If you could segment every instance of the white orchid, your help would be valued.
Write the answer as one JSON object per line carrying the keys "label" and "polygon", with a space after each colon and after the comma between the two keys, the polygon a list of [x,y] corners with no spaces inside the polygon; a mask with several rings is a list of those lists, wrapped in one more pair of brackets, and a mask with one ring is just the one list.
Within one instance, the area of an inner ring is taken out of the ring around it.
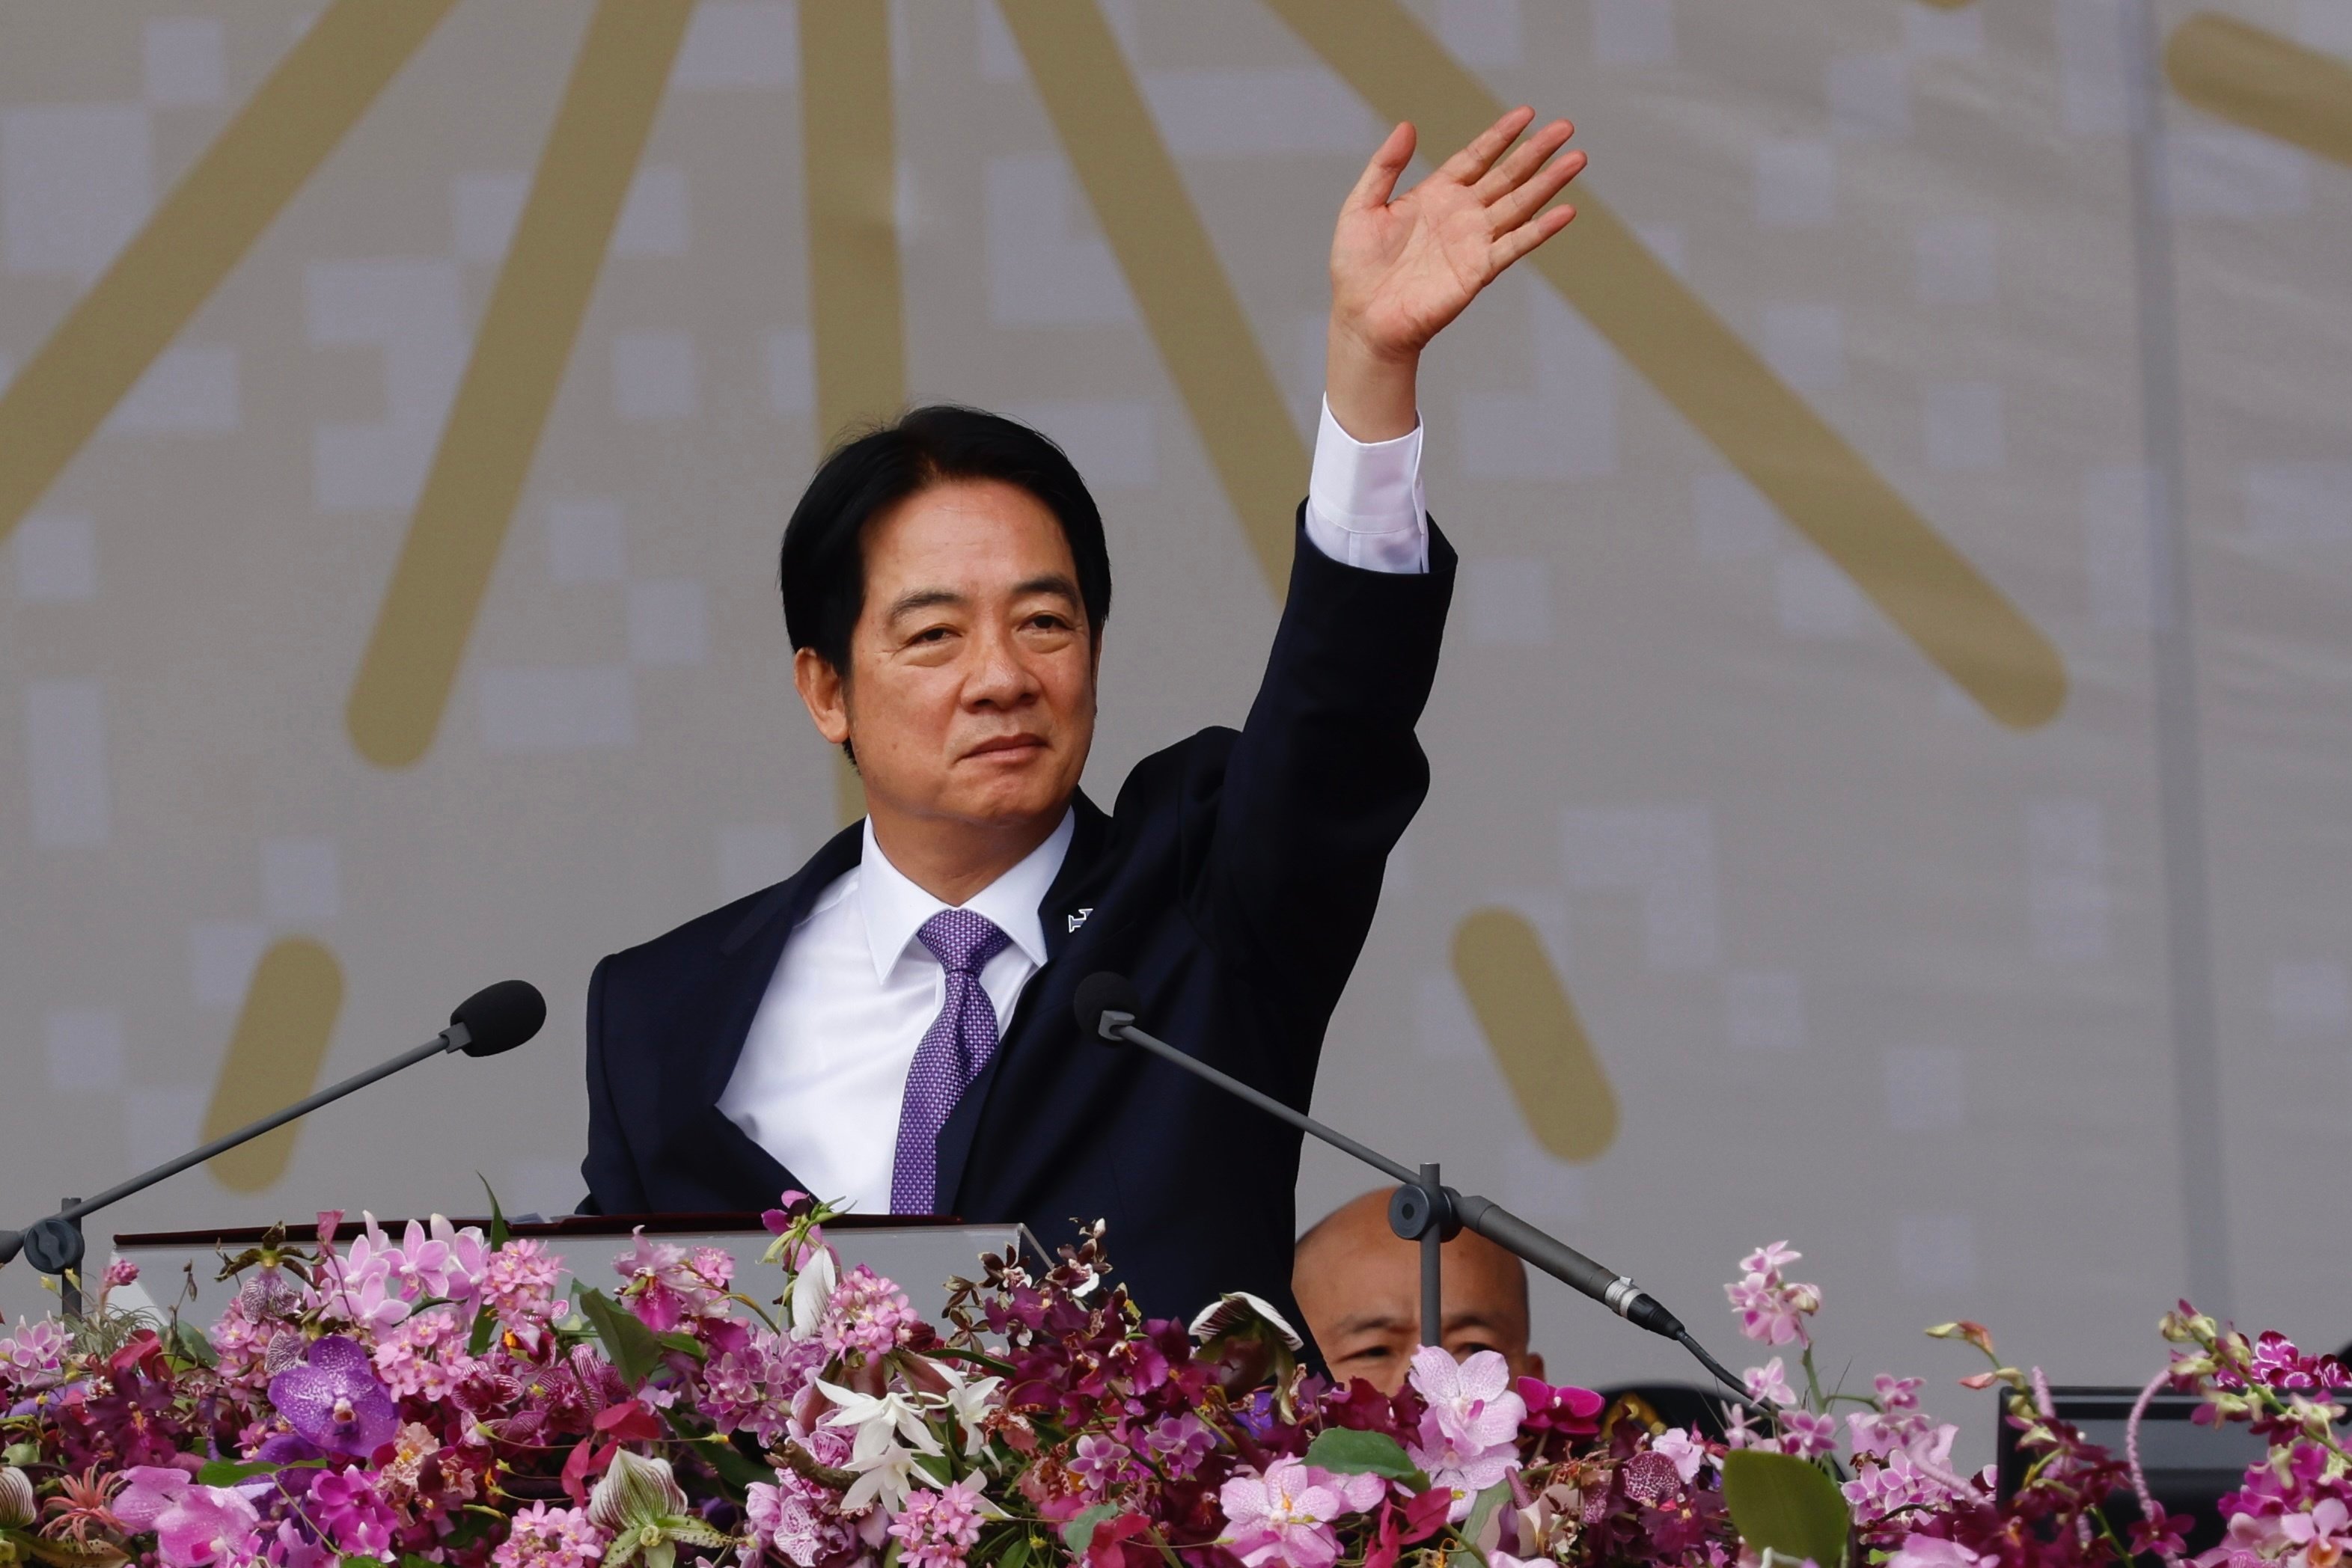
{"label": "white orchid", "polygon": [[837,1283],[835,1261],[829,1247],[814,1247],[803,1266],[795,1272],[791,1290],[790,1311],[793,1337],[805,1340],[814,1337],[820,1329],[826,1308]]}
{"label": "white orchid", "polygon": [[935,1367],[950,1385],[945,1394],[938,1396],[940,1404],[953,1416],[963,1436],[963,1452],[966,1458],[979,1455],[986,1441],[983,1424],[1003,1379],[994,1375],[971,1380],[961,1369],[947,1363],[937,1363]]}
{"label": "white orchid", "polygon": [[931,1433],[919,1406],[900,1391],[893,1390],[877,1396],[862,1395],[845,1387],[818,1379],[814,1385],[836,1408],[823,1418],[824,1427],[854,1427],[853,1463],[847,1468],[859,1469],[855,1461],[873,1458],[893,1441],[894,1435],[903,1436],[914,1453],[935,1457],[945,1452]]}
{"label": "white orchid", "polygon": [[864,1437],[861,1431],[860,1448],[845,1467],[859,1477],[844,1496],[841,1506],[844,1515],[855,1515],[877,1500],[886,1514],[896,1515],[903,1511],[916,1479],[930,1479],[916,1467],[917,1453],[886,1436],[873,1453],[863,1453]]}

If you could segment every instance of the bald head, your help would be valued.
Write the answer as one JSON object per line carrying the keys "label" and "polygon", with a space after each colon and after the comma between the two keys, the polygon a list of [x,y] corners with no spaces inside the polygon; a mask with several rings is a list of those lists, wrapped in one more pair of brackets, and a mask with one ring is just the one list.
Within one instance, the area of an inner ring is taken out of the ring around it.
{"label": "bald head", "polygon": [[[1389,1395],[1402,1387],[1412,1354],[1420,1341],[1420,1247],[1395,1236],[1386,1218],[1392,1187],[1363,1194],[1336,1210],[1301,1238],[1295,1255],[1293,1290],[1307,1323],[1338,1382],[1360,1377]],[[1457,1359],[1482,1349],[1503,1353],[1515,1375],[1542,1376],[1542,1359],[1528,1351],[1529,1320],[1526,1271],[1517,1258],[1466,1229],[1442,1248],[1443,1341]]]}

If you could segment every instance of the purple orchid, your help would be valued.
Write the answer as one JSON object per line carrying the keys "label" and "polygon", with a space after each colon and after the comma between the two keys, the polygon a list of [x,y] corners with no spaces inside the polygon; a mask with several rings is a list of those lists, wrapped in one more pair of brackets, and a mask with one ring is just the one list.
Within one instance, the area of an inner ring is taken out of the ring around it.
{"label": "purple orchid", "polygon": [[353,1340],[331,1335],[311,1344],[305,1363],[286,1368],[270,1380],[269,1401],[298,1434],[324,1452],[365,1459],[395,1436],[399,1425],[397,1406],[385,1386],[374,1375],[369,1353]]}

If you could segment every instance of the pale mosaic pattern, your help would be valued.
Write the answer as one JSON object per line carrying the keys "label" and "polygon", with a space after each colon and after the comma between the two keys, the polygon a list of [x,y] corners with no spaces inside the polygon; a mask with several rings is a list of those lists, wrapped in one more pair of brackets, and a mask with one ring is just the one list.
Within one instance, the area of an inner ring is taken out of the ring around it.
{"label": "pale mosaic pattern", "polygon": [[[2173,583],[2150,517],[2175,501],[2186,520],[2235,1311],[2327,1345],[2352,1336],[2336,1203],[2317,1179],[2352,1113],[2352,171],[2159,100],[2163,211],[2135,210],[2131,158],[2149,103],[2118,0],[1940,8],[1888,0],[1710,6],[1682,0],[1426,0],[1414,12],[1496,91],[1577,117],[1597,193],[2062,650],[2073,694],[2055,722],[2021,734],[1987,720],[1546,286],[1515,276],[1459,325],[1428,367],[1429,495],[1465,559],[1446,662],[1424,732],[1436,778],[1328,1050],[1319,1111],[1554,1226],[1706,1323],[1717,1279],[1748,1244],[1795,1237],[1859,1365],[1934,1362],[1916,1326],[1966,1314],[2071,1381],[2137,1380],[2184,1270],[2151,638],[2169,626]],[[797,713],[772,582],[776,532],[815,455],[793,6],[706,0],[688,35],[435,747],[391,774],[354,755],[342,708],[586,12],[461,4],[18,528],[0,576],[0,997],[21,1024],[0,1095],[0,1223],[191,1142],[253,963],[282,935],[329,942],[349,981],[325,1074],[342,1075],[430,1034],[457,996],[508,973],[532,977],[555,1004],[547,1035],[515,1058],[428,1066],[315,1122],[276,1190],[249,1198],[187,1179],[124,1207],[122,1226],[473,1206],[481,1172],[515,1209],[568,1206],[581,1132],[580,999],[596,957],[787,873],[833,830],[832,758]],[[990,0],[923,0],[894,14],[909,382],[915,393],[1005,407],[1064,438],[1103,496],[1119,581],[1093,789],[1100,800],[1147,750],[1245,711],[1275,606]],[[0,376],[22,365],[284,50],[313,8],[294,0],[27,9],[0,57]],[[1303,432],[1311,427],[1328,214],[1381,128],[1359,96],[1254,0],[1105,6]],[[1444,959],[1464,915],[1496,904],[1529,918],[1575,999],[1621,1103],[1619,1143],[1591,1166],[1560,1166],[1526,1131]],[[2170,243],[2181,408],[2177,452],[2151,449],[2134,259],[2154,223]],[[1595,1381],[1684,1367],[1586,1304],[1538,1291],[1554,1372]],[[2352,51],[2334,0],[2229,0],[2218,8],[2319,48]],[[1317,1212],[1365,1180],[1310,1152],[1300,1204]]]}

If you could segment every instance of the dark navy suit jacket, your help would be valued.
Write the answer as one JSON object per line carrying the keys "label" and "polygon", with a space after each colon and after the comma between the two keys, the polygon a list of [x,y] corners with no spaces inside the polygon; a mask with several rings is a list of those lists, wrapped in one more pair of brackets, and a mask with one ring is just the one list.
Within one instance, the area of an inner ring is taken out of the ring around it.
{"label": "dark navy suit jacket", "polygon": [[[1073,1223],[1107,1218],[1108,1253],[1137,1301],[1152,1316],[1187,1315],[1227,1290],[1250,1290],[1294,1313],[1289,1289],[1300,1134],[1148,1054],[1084,1039],[1070,1011],[1075,986],[1097,969],[1127,974],[1142,995],[1141,1026],[1293,1105],[1308,1105],[1324,1032],[1374,918],[1386,859],[1427,791],[1429,765],[1412,732],[1433,684],[1456,557],[1432,526],[1428,574],[1386,574],[1337,563],[1299,536],[1287,597],[1261,688],[1242,731],[1211,727],[1137,764],[1108,816],[1081,794],[1073,843],[1041,910],[1049,959],[1024,988],[998,1051],[941,1131],[938,1170],[942,1208],[979,1221],[1022,1220],[1049,1249],[1072,1239]],[[586,1035],[589,1207],[606,1214],[761,1209],[797,1181],[717,1108],[787,940],[824,889],[858,863],[861,833],[853,826],[831,840],[791,879],[599,963],[589,989]]]}

